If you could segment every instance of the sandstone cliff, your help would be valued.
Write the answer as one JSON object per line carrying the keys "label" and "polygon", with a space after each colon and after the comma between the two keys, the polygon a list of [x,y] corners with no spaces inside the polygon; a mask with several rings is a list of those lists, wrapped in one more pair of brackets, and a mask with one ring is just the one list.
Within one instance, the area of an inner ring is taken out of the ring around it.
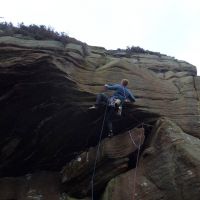
{"label": "sandstone cliff", "polygon": [[[115,137],[110,140],[106,139],[106,129],[103,130],[103,135],[94,183],[94,198],[103,200],[132,199],[138,200],[173,199],[199,199],[200,189],[200,79],[196,74],[196,68],[189,63],[161,54],[130,52],[119,50],[113,51],[76,42],[64,44],[58,41],[50,40],[37,40],[16,36],[0,36],[0,144],[0,199],[5,200],[14,199],[18,200],[27,199],[46,199],[51,200],[80,198],[91,199],[91,187],[90,182],[103,118],[104,106],[98,112],[89,112],[88,108],[95,100],[95,95],[102,91],[103,84],[119,82],[123,77],[130,80],[129,87],[134,93],[137,99],[134,105],[130,104],[124,105],[122,117],[115,119],[114,124]],[[137,149],[139,142],[135,126],[138,126],[138,130],[144,130],[143,138],[139,156],[139,161],[136,174]],[[132,143],[127,130],[132,130],[136,146]]]}

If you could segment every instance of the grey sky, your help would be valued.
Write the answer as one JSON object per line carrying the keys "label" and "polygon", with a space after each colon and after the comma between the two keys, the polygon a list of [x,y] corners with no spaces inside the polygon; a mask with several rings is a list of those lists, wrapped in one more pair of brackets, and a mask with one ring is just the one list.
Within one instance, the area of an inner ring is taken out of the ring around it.
{"label": "grey sky", "polygon": [[0,12],[1,21],[6,20],[14,23],[23,22],[26,24],[42,24],[52,27],[61,32],[65,32],[70,36],[92,45],[102,46],[108,49],[125,48],[132,45],[141,47],[152,51],[156,51],[178,58],[176,59],[184,60],[198,67],[198,74],[200,74],[200,61],[199,57],[200,47],[200,5],[199,0],[123,0],[59,0],[55,1],[51,0],[19,0],[15,1],[7,0],[0,0],[1,3]]}

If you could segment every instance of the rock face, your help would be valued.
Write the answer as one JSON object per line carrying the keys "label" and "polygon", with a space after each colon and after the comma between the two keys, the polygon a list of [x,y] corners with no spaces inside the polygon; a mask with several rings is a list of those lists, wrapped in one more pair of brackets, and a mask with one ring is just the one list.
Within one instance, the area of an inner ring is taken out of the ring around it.
{"label": "rock face", "polygon": [[17,199],[22,200],[42,199],[55,200],[61,199],[65,195],[60,193],[60,177],[59,173],[51,172],[37,172],[39,173],[31,174],[27,174],[27,175],[23,177],[11,178],[13,177],[5,178],[1,178],[0,181],[0,199],[5,200]]}
{"label": "rock face", "polygon": [[[26,174],[33,174],[41,170],[54,171],[58,172],[69,164],[79,154],[97,145],[103,119],[104,107],[94,112],[88,111],[88,107],[94,103],[96,94],[103,91],[103,84],[119,82],[123,78],[129,79],[129,87],[134,93],[137,99],[134,105],[125,103],[122,116],[113,121],[115,137],[125,136],[126,131],[144,123],[151,126],[145,126],[146,139],[142,151],[142,155],[140,159],[136,187],[137,199],[176,199],[188,199],[189,195],[197,200],[200,179],[198,174],[199,158],[200,118],[200,79],[196,74],[196,68],[188,63],[160,54],[137,53],[110,51],[100,47],[96,47],[74,42],[65,45],[57,41],[41,41],[5,36],[0,38],[0,173],[1,179],[0,192],[6,186],[5,177],[20,177],[24,178]],[[101,183],[97,198],[108,199],[129,199],[125,192],[119,195],[119,188],[124,188],[123,191],[131,187],[131,180],[126,182],[127,177],[133,180],[135,162],[133,166],[129,166],[117,177],[110,176]],[[88,198],[88,189],[83,196],[81,187],[69,194]],[[60,187],[60,196],[66,189],[67,181]],[[107,135],[107,129],[103,128],[103,140]],[[108,180],[110,180],[103,196],[101,196]],[[3,197],[4,193],[0,193],[3,199],[11,199],[15,197]],[[140,186],[145,182],[149,187]],[[17,195],[16,199],[23,199]],[[133,148],[129,154],[133,154]],[[153,196],[149,195],[150,190]],[[130,192],[130,196],[135,194]]]}
{"label": "rock face", "polygon": [[200,165],[200,140],[183,132],[180,128],[168,119],[161,119],[156,123],[151,140],[147,149],[143,152],[137,172],[137,176],[135,176],[135,169],[131,170],[126,173],[119,176],[110,181],[102,198],[102,200],[118,199],[153,200],[161,199],[166,200],[170,199],[175,200],[183,199],[187,200],[191,199],[198,200],[200,192],[200,173],[199,169]]}
{"label": "rock face", "polygon": [[[69,194],[74,196],[83,197],[91,194],[92,187],[94,188],[95,192],[100,191],[105,184],[111,179],[116,176],[128,170],[130,160],[129,156],[138,149],[139,144],[142,145],[145,137],[143,128],[137,129],[137,128],[125,133],[121,134],[111,139],[108,138],[101,142],[101,144],[95,148],[91,148],[86,152],[82,153],[77,159],[72,161],[64,167],[62,174],[62,181],[64,184],[64,190]],[[79,183],[77,186],[77,182]]]}

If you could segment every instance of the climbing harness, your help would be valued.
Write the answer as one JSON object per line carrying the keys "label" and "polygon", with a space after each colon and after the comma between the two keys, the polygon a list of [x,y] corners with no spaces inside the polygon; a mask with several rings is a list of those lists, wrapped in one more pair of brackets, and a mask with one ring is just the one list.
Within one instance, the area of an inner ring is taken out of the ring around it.
{"label": "climbing harness", "polygon": [[121,102],[122,101],[114,96],[113,96],[109,98],[109,106],[115,107],[117,103],[118,107],[119,106]]}
{"label": "climbing harness", "polygon": [[[103,120],[102,126],[100,134],[99,139],[97,150],[94,164],[93,172],[91,180],[91,188],[92,200],[94,199],[94,180],[96,169],[97,161],[100,148],[100,145],[102,137],[104,125],[106,117],[108,106],[115,106],[116,100],[119,100],[113,97],[113,100],[112,98],[108,99],[107,104],[106,102],[106,107]],[[125,94],[125,88],[124,90],[124,96]],[[125,97],[126,99],[126,96]],[[121,101],[120,102],[121,104]]]}
{"label": "climbing harness", "polygon": [[93,172],[91,180],[91,188],[92,200],[94,200],[94,180],[96,169],[97,161],[100,148],[101,141],[104,127],[104,125],[106,117],[108,105],[108,101],[106,104],[106,106],[104,116],[101,130],[99,138],[98,146],[97,148],[95,160],[94,165]]}
{"label": "climbing harness", "polygon": [[[108,101],[106,104],[106,106],[103,120],[101,130],[99,137],[98,147],[97,148],[95,160],[93,170],[91,181],[91,190],[92,200],[94,200],[94,181],[96,170],[97,161],[100,148],[101,141],[104,127],[104,125],[106,117],[108,106],[111,106],[111,104],[109,100]],[[134,187],[133,191],[135,196],[135,188],[136,182],[137,170],[139,159],[140,148],[141,142],[141,134],[140,136],[140,140],[139,145],[136,145],[136,144],[133,139],[130,130],[129,133],[131,140],[133,143],[138,149],[136,165],[136,167],[134,175]],[[125,89],[123,86],[124,94],[125,100],[126,98]],[[122,110],[122,106],[123,102],[120,102],[121,105],[119,107],[121,106],[121,110],[120,113]],[[88,153],[86,156],[86,160],[88,160]],[[143,124],[142,122],[142,128],[143,126],[144,122]],[[115,102],[114,99],[113,102]],[[137,121],[139,121],[138,119]],[[121,113],[120,114],[121,116]]]}

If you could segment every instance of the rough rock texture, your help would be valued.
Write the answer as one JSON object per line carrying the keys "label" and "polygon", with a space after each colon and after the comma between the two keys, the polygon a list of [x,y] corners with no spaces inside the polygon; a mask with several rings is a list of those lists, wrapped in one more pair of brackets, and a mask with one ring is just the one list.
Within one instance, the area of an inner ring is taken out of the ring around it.
{"label": "rough rock texture", "polygon": [[134,169],[113,179],[109,182],[104,194],[103,195],[102,200],[124,199],[131,200],[161,200],[159,199],[168,200],[191,200],[189,199],[199,200],[200,188],[200,139],[184,133],[176,124],[167,119],[162,119],[157,122],[153,131],[152,138],[147,149],[143,153],[135,176],[135,169]]}
{"label": "rough rock texture", "polygon": [[[93,148],[89,148],[88,152],[84,152],[76,159],[67,164],[62,171],[62,181],[64,184],[64,190],[69,194],[76,196],[83,197],[91,194],[91,185],[93,181],[94,192],[96,192],[102,189],[108,181],[117,175],[127,171],[129,167],[130,158],[129,156],[138,149],[138,144],[142,145],[145,137],[143,128],[137,128],[125,133],[121,134],[111,139],[108,138],[101,142],[100,146]],[[96,165],[94,163],[96,159]],[[77,182],[79,183],[77,186]]]}
{"label": "rough rock texture", "polygon": [[39,172],[35,174],[27,174],[27,175],[23,177],[11,178],[13,177],[5,178],[1,178],[0,181],[0,199],[3,200],[9,200],[13,199],[20,200],[31,200],[35,199],[40,200],[38,199],[59,200],[64,195],[60,193],[60,177],[59,173],[47,172]]}
{"label": "rough rock texture", "polygon": [[[95,95],[103,90],[104,83],[113,83],[118,82],[123,78],[129,78],[129,87],[134,93],[137,98],[136,104],[125,104],[121,118],[114,119],[114,131],[115,135],[122,134],[142,122],[152,125],[161,117],[167,117],[188,136],[198,141],[200,137],[200,78],[196,76],[196,68],[190,64],[161,54],[130,53],[113,51],[109,51],[103,48],[84,45],[80,43],[70,43],[65,45],[57,41],[41,41],[5,36],[0,38],[0,166],[0,177],[22,176],[41,170],[55,171],[59,172],[64,166],[81,152],[93,146],[97,145],[103,119],[104,107],[97,111],[91,112],[87,109],[95,100]],[[176,177],[175,171],[169,172],[169,167],[166,162],[175,169],[170,153],[169,157],[162,155],[162,163],[155,159],[156,163],[146,157],[146,168],[156,169],[155,174],[150,174],[153,189],[161,191],[165,199],[174,194],[178,195],[177,199],[187,199],[186,194],[181,194],[181,187],[190,192],[190,180],[185,177],[186,181],[180,178],[180,183],[174,180],[170,186],[177,186],[177,194],[166,186],[168,183],[165,179],[161,179],[162,173],[170,174],[171,180]],[[193,164],[187,165],[187,169],[192,171],[198,165],[187,157],[179,157],[179,151],[175,151],[174,159],[178,162],[185,161]],[[105,127],[102,134],[104,139],[108,133]],[[196,152],[196,145],[191,146],[192,154]],[[190,179],[196,184],[200,179],[197,174],[197,180]],[[150,128],[145,127],[145,131],[150,132]],[[144,149],[149,139],[147,136]],[[154,136],[157,131],[151,132]],[[151,197],[147,195],[144,200]],[[159,179],[159,184],[154,182]],[[145,178],[149,180],[145,173]],[[122,188],[127,186],[123,184]]]}

